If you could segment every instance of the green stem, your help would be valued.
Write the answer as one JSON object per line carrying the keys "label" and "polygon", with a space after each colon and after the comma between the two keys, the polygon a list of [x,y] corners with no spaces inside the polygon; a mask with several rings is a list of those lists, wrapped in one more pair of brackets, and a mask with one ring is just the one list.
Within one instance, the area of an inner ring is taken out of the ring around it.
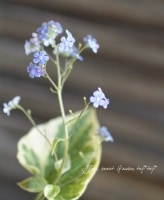
{"label": "green stem", "polygon": [[31,116],[32,115],[28,113],[22,106],[18,105],[17,104],[17,108],[22,111],[29,120],[31,123],[41,135],[42,136],[43,136],[50,146],[51,148],[51,144],[47,137],[44,135],[45,134],[40,131],[40,130],[37,126],[35,122]]}
{"label": "green stem", "polygon": [[[67,62],[66,62],[64,71],[63,72],[61,76],[62,76],[62,85],[63,87],[66,80],[67,80],[73,68],[73,65],[77,59],[76,55],[75,57],[74,57]],[[82,48],[80,44],[78,54],[80,55],[87,47],[85,44]]]}
{"label": "green stem", "polygon": [[48,77],[48,79],[52,85],[55,89],[57,92],[58,89],[56,85],[52,79],[49,75],[45,69],[46,77],[47,79]]}
{"label": "green stem", "polygon": [[[63,158],[61,165],[59,169],[58,174],[55,180],[56,183],[58,179],[62,173],[62,170],[63,168],[67,157],[69,144],[68,131],[68,127],[67,125],[65,112],[63,103],[62,92],[64,84],[64,83],[68,77],[72,69],[71,65],[72,66],[76,59],[77,58],[71,59],[73,60],[69,63],[69,67],[68,74],[66,73],[65,75],[61,73],[61,69],[59,59],[59,55],[60,54],[56,53],[56,61],[57,67],[58,83],[58,88],[57,93],[60,109],[63,122],[65,135],[65,142]],[[87,47],[85,46],[79,50],[79,54],[80,53]],[[80,116],[81,118],[81,116],[85,110],[88,106],[88,104],[85,109],[82,112]],[[77,120],[78,121],[79,117]],[[64,77],[65,76],[67,77]]]}
{"label": "green stem", "polygon": [[68,151],[68,143],[69,145],[68,140],[68,129],[66,121],[65,111],[64,109],[62,97],[62,93],[60,90],[58,93],[58,99],[61,112],[61,114],[63,121],[65,136],[65,142],[64,151],[63,158],[61,166],[59,170],[59,177],[62,172],[62,170],[64,166]]}
{"label": "green stem", "polygon": [[68,151],[68,144],[69,146],[68,139],[68,127],[67,127],[65,111],[63,102],[62,93],[63,89],[62,85],[61,70],[59,59],[58,53],[56,53],[56,59],[57,67],[58,83],[58,88],[57,93],[59,105],[62,118],[63,122],[64,129],[65,135],[65,141],[63,157],[61,165],[59,169],[58,174],[55,180],[56,183],[57,181],[61,175],[62,173],[63,168],[65,163]]}

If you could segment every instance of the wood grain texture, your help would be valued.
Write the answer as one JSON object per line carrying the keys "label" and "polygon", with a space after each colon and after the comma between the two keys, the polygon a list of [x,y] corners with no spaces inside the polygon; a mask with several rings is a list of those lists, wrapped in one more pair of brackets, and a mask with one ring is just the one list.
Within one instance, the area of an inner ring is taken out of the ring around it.
{"label": "wood grain texture", "polygon": [[[68,0],[52,1],[34,0],[1,0],[0,5],[0,105],[7,101],[15,95],[22,95],[22,104],[31,109],[37,122],[41,123],[59,115],[58,105],[56,99],[48,90],[49,84],[46,80],[40,79],[30,79],[26,71],[26,67],[30,61],[31,57],[24,56],[24,41],[30,37],[32,32],[43,22],[52,19],[60,22],[71,31],[78,41],[82,40],[83,36],[89,33],[96,37],[100,44],[100,50],[98,54],[94,55],[88,51],[84,55],[84,62],[80,62],[76,63],[75,68],[69,80],[65,89],[64,100],[66,105],[66,109],[80,110],[83,105],[82,97],[90,95],[94,89],[101,86],[111,101],[110,108],[106,111],[99,109],[98,116],[102,125],[108,126],[115,139],[115,143],[111,144],[107,143],[103,145],[103,152],[102,161],[99,170],[91,183],[85,194],[81,199],[90,200],[125,200],[129,199],[138,200],[164,200],[164,194],[163,188],[164,182],[164,61],[164,2],[159,0],[134,0],[130,1],[112,0],[92,0],[88,1]],[[22,114],[16,111],[8,119],[0,110],[0,199],[6,200],[13,199],[33,199],[33,195],[25,193],[18,189],[15,183],[24,178],[27,174],[19,165],[15,157],[16,153],[16,143],[21,136],[28,131],[31,126]],[[147,169],[141,174],[137,167],[143,167],[145,164],[147,168],[156,165],[157,167],[152,174]],[[122,171],[118,173],[119,166],[130,167],[136,169],[132,172]],[[110,167],[114,167],[114,170],[109,170]],[[50,72],[53,73],[50,65]]]}

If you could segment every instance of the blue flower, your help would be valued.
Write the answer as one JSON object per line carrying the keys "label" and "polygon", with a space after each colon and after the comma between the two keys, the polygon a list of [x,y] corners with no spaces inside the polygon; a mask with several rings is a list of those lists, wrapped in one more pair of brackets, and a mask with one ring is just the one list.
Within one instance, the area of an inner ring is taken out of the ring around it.
{"label": "blue flower", "polygon": [[48,27],[47,23],[45,22],[43,23],[42,23],[41,27],[37,28],[36,33],[37,31],[38,37],[41,41],[42,40],[47,39]]}
{"label": "blue flower", "polygon": [[36,65],[37,64],[41,66],[44,66],[49,59],[49,57],[45,51],[43,49],[42,51],[34,53],[34,57],[33,61]]}
{"label": "blue flower", "polygon": [[114,140],[111,134],[107,128],[108,127],[103,126],[98,129],[98,134],[101,138],[102,141],[107,141],[114,142]]}
{"label": "blue flower", "polygon": [[55,38],[64,31],[63,30],[63,29],[60,23],[58,22],[54,22],[52,19],[51,21],[42,23],[42,26],[37,29],[37,31],[38,37],[41,43],[46,46],[46,47],[50,45],[53,46],[55,43]]}
{"label": "blue flower", "polygon": [[94,53],[97,53],[100,46],[99,45],[97,42],[97,40],[90,35],[86,35],[88,36],[84,37],[84,39],[83,39],[86,44],[91,48]]}
{"label": "blue flower", "polygon": [[29,75],[31,78],[44,76],[45,75],[45,71],[43,67],[40,67],[35,64],[31,62],[27,68],[27,73],[28,71]]}
{"label": "blue flower", "polygon": [[32,37],[29,41],[26,41],[24,46],[25,50],[25,54],[28,55],[35,52],[40,51],[41,48],[40,43],[38,37],[36,33],[34,33],[33,32]]}
{"label": "blue flower", "polygon": [[48,25],[51,32],[52,30],[52,33],[55,33],[57,35],[61,34],[63,32],[63,28],[59,22],[55,22],[52,20],[48,22]]}
{"label": "blue flower", "polygon": [[10,111],[16,108],[19,104],[19,102],[21,98],[20,96],[17,96],[15,97],[10,101],[8,103],[4,103],[3,106],[3,112],[9,116],[10,115]]}
{"label": "blue flower", "polygon": [[58,49],[60,53],[66,53],[70,51],[71,51],[72,48],[75,42],[75,40],[71,33],[67,30],[66,29],[67,38],[63,36],[61,39],[61,43],[58,44]]}
{"label": "blue flower", "polygon": [[102,92],[101,88],[97,88],[99,89],[97,90],[92,94],[94,95],[90,97],[90,101],[93,105],[93,107],[98,108],[100,106],[102,106],[105,110],[107,108],[109,103],[109,99],[106,98],[104,93]]}

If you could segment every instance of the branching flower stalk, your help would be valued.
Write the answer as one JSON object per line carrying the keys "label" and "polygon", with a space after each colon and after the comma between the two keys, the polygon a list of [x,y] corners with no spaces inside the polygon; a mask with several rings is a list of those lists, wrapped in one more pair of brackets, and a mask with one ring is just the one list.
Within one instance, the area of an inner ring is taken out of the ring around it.
{"label": "branching flower stalk", "polygon": [[[59,22],[55,22],[51,20],[51,21],[43,23],[32,35],[33,36],[29,40],[25,42],[25,51],[26,55],[33,54],[33,60],[28,64],[27,71],[31,78],[45,78],[51,83],[50,91],[56,95],[58,100],[61,116],[61,120],[64,131],[64,138],[60,138],[56,130],[49,130],[50,133],[43,134],[49,125],[43,125],[44,128],[40,130],[32,117],[30,110],[26,110],[20,104],[21,97],[17,96],[7,103],[4,103],[3,108],[3,112],[9,116],[11,110],[18,109],[22,111],[40,135],[44,138],[51,148],[50,151],[44,148],[44,150],[48,155],[52,156],[57,166],[56,168],[53,163],[51,167],[52,162],[46,163],[42,162],[42,155],[36,155],[41,152],[41,150],[37,151],[27,144],[24,140],[20,141],[19,147],[18,158],[21,164],[31,172],[34,176],[19,183],[20,187],[30,192],[34,192],[38,193],[36,200],[50,200],[77,199],[81,196],[89,181],[96,172],[100,159],[101,150],[100,143],[104,141],[114,142],[113,138],[107,128],[103,126],[96,130],[98,124],[96,116],[91,111],[87,112],[91,104],[96,109],[99,107],[107,108],[110,102],[100,87],[95,91],[88,101],[86,97],[84,97],[84,108],[76,114],[71,111],[69,116],[66,116],[63,99],[63,88],[66,81],[70,75],[73,69],[75,61],[83,61],[81,54],[84,50],[90,48],[93,53],[97,53],[99,48],[97,40],[90,35],[83,38],[84,44],[81,43],[76,47],[75,43],[76,41],[71,32],[67,29],[65,30],[66,36],[62,36],[59,43],[56,42],[56,38],[63,33],[63,28]],[[76,143],[76,149],[71,150],[71,142],[69,146],[70,137],[75,137],[77,142],[80,136],[89,146],[88,150],[84,149],[85,145],[80,147]],[[55,82],[51,77],[47,70],[47,62],[51,60],[56,70],[57,81]],[[89,175],[83,173],[83,166],[93,165],[96,170]],[[60,142],[65,145],[62,151],[62,159],[58,158],[56,148],[61,151],[60,146],[55,146]],[[77,171],[76,166],[73,166],[74,152],[76,150],[76,159],[78,159],[80,172]],[[79,129],[76,125],[82,124],[83,127],[82,118],[86,118],[86,127]],[[70,188],[71,184],[71,191],[75,191],[72,194],[64,192],[66,187]],[[68,172],[71,171],[71,177],[64,174],[65,167]],[[48,53],[46,49],[48,47],[52,47],[52,55]],[[79,182],[79,187],[78,192],[75,186],[76,181]],[[53,134],[54,140],[51,142],[49,138],[50,134]],[[61,57],[65,59],[65,63],[60,62]],[[81,136],[81,131],[86,130],[85,134]],[[65,182],[60,183],[64,175]],[[50,173],[49,176],[40,176],[44,174]],[[57,126],[56,121],[52,122]],[[46,159],[51,161],[51,157]],[[40,167],[41,163],[43,163],[43,167]],[[50,177],[55,177],[52,181]],[[44,168],[45,172],[41,173]],[[27,154],[28,148],[29,150],[29,154]],[[71,123],[71,126],[68,128]]]}

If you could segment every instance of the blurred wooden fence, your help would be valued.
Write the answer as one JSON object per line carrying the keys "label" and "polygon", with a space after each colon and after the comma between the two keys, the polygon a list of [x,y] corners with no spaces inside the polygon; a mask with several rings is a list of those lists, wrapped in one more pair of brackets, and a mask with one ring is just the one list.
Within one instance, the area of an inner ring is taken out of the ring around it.
{"label": "blurred wooden fence", "polygon": [[[92,182],[91,182],[87,191],[81,199],[90,200],[125,200],[129,199],[138,200],[164,200],[164,137],[164,2],[161,0],[121,0],[82,0],[45,0],[0,0],[0,104],[16,95],[22,96],[22,103],[27,107],[32,109],[38,124],[59,114],[58,106],[53,96],[47,89],[48,83],[44,80],[30,79],[26,72],[26,67],[30,61],[31,57],[26,57],[24,53],[24,40],[31,38],[31,33],[45,21],[52,19],[60,22],[63,26],[68,28],[79,41],[87,34],[89,33],[96,37],[100,44],[100,50],[98,54],[94,55],[88,52],[84,54],[84,62],[76,64],[75,70],[71,76],[65,89],[65,95],[66,109],[79,110],[82,105],[82,97],[87,96],[96,88],[101,86],[111,101],[110,108],[106,111],[99,109],[98,114],[101,124],[108,126],[115,139],[115,143],[111,144],[107,143],[103,145],[103,155],[101,165],[98,172]],[[0,199],[4,200],[15,199],[30,199],[30,195],[23,192],[15,185],[15,182],[21,180],[25,175],[25,171],[19,166],[15,157],[16,153],[16,143],[23,133],[27,132],[30,126],[27,120],[18,112],[13,112],[10,118],[6,117],[0,110]],[[130,167],[135,168],[135,172],[118,171],[119,166]],[[145,166],[145,169],[142,174],[137,168]],[[148,169],[148,167],[156,167],[152,174]],[[114,167],[114,170],[108,169]]]}

